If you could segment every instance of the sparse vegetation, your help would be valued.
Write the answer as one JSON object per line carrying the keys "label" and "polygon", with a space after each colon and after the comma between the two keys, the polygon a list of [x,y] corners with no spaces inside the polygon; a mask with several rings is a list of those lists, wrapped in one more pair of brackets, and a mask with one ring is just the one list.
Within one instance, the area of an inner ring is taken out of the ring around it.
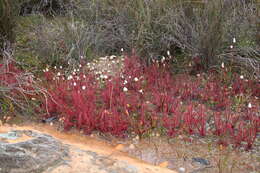
{"label": "sparse vegetation", "polygon": [[[172,0],[129,1],[101,0],[86,1],[82,0],[73,1],[64,14],[46,15],[50,9],[45,13],[43,8],[38,12],[20,15],[18,11],[12,12],[12,5],[20,8],[22,0],[13,5],[9,1],[3,0],[0,3],[0,35],[1,52],[0,71],[0,112],[5,123],[10,120],[10,112],[17,113],[20,108],[42,115],[38,118],[46,118],[57,117],[61,125],[67,130],[74,128],[81,130],[88,134],[97,131],[123,137],[134,135],[141,137],[154,136],[167,136],[171,138],[182,136],[195,136],[199,138],[209,138],[220,146],[230,146],[234,149],[253,150],[259,146],[260,118],[260,82],[260,60],[258,34],[257,7],[256,3],[243,0],[218,0],[201,3]],[[220,158],[219,163],[220,172],[225,169]]]}

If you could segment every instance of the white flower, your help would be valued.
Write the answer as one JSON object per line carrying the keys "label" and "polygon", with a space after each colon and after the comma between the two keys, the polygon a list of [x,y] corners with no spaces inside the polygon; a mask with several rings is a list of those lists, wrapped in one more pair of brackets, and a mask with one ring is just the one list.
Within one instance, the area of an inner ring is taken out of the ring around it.
{"label": "white flower", "polygon": [[82,59],[85,57],[81,56],[79,57]]}
{"label": "white flower", "polygon": [[87,63],[87,66],[90,66],[90,63]]}
{"label": "white flower", "polygon": [[56,65],[55,67],[54,65],[54,69],[57,69]]}
{"label": "white flower", "polygon": [[76,72],[78,70],[75,69],[72,71]]}
{"label": "white flower", "polygon": [[224,62],[222,62],[221,67],[224,68]]}
{"label": "white flower", "polygon": [[167,54],[169,57],[170,55],[170,51],[168,49]]}
{"label": "white flower", "polygon": [[86,75],[83,75],[83,78],[86,78]]}
{"label": "white flower", "polygon": [[134,81],[137,82],[138,80],[137,76],[136,78],[135,76]]}
{"label": "white flower", "polygon": [[109,77],[106,75],[104,75],[104,79],[107,79]]}
{"label": "white flower", "polygon": [[86,88],[86,86],[82,86],[82,90],[85,90]]}
{"label": "white flower", "polygon": [[248,108],[252,108],[252,104],[250,102],[248,105]]}
{"label": "white flower", "polygon": [[44,72],[46,72],[44,68],[43,71]]}
{"label": "white flower", "polygon": [[230,48],[233,49],[233,45],[230,45]]}
{"label": "white flower", "polygon": [[106,60],[106,57],[101,57],[98,59],[102,60]]}
{"label": "white flower", "polygon": [[165,60],[165,59],[164,55],[161,59],[162,64]]}
{"label": "white flower", "polygon": [[80,70],[81,69],[77,69],[78,73]]}
{"label": "white flower", "polygon": [[124,84],[123,82],[124,85],[128,83],[127,80],[124,80]]}
{"label": "white flower", "polygon": [[124,92],[127,92],[128,90],[125,86],[123,89]]}
{"label": "white flower", "polygon": [[31,100],[35,101],[37,99],[35,98],[31,98]]}
{"label": "white flower", "polygon": [[50,71],[48,70],[50,69],[46,68],[46,72]]}
{"label": "white flower", "polygon": [[60,69],[62,69],[62,66],[60,66]]}
{"label": "white flower", "polygon": [[75,81],[73,84],[75,87],[77,85]]}
{"label": "white flower", "polygon": [[236,43],[236,38],[233,38],[233,43]]}
{"label": "white flower", "polygon": [[110,60],[114,59],[115,58],[117,57],[115,55],[111,55],[113,56],[110,56]]}
{"label": "white flower", "polygon": [[244,76],[242,75],[241,74],[240,79],[244,79]]}
{"label": "white flower", "polygon": [[125,49],[121,48],[121,52],[125,51],[123,50]]}
{"label": "white flower", "polygon": [[70,74],[67,79],[70,80],[73,78]]}
{"label": "white flower", "polygon": [[129,79],[131,79],[131,76],[129,76]]}
{"label": "white flower", "polygon": [[141,89],[138,91],[143,94],[143,90]]}
{"label": "white flower", "polygon": [[79,64],[79,68],[83,67],[81,66],[83,65]]}
{"label": "white flower", "polygon": [[60,76],[62,74],[59,72],[58,71],[57,76]]}
{"label": "white flower", "polygon": [[76,75],[76,73],[74,72],[71,74]]}

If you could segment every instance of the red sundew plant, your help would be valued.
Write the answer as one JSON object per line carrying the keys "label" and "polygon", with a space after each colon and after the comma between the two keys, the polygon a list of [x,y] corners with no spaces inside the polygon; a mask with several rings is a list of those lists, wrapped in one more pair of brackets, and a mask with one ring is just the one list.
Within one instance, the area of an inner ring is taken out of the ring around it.
{"label": "red sundew plant", "polygon": [[22,72],[13,65],[15,64],[10,64],[4,65],[6,64],[0,64],[0,79],[1,81],[7,83],[5,84],[9,84],[16,83],[17,81],[17,80],[15,76],[21,73]]}
{"label": "red sundew plant", "polygon": [[236,78],[232,85],[232,94],[235,95],[239,95],[244,94],[248,91],[245,89],[247,89],[246,85],[247,85],[245,81],[237,77]]}
{"label": "red sundew plant", "polygon": [[225,111],[225,112],[221,114],[221,112],[216,112],[214,115],[214,121],[215,129],[214,134],[218,136],[223,136],[231,134],[231,136],[234,132],[234,126],[237,121],[237,117],[233,117],[228,113],[230,112]]}
{"label": "red sundew plant", "polygon": [[182,118],[182,113],[180,109],[180,100],[175,99],[173,103],[174,103],[171,107],[170,112],[169,114],[165,114],[163,118],[163,126],[167,129],[167,133],[169,136],[173,136],[177,135],[177,134],[180,129]]}
{"label": "red sundew plant", "polygon": [[200,135],[202,136],[206,136],[206,126],[207,118],[206,111],[204,106],[200,105],[198,109],[200,110],[197,112],[197,116],[196,119],[195,124]]}
{"label": "red sundew plant", "polygon": [[[64,76],[60,77],[52,78],[51,87],[49,84],[49,92],[51,97],[46,104],[49,115],[48,116],[60,115],[64,120],[64,126],[67,130],[74,126],[85,131],[86,133],[90,133],[95,127],[96,121],[96,90],[97,86],[94,80],[93,75],[85,75],[81,74],[77,76],[69,76],[67,81]],[[51,71],[47,71],[52,75],[55,76]],[[48,76],[44,76],[49,79]]]}
{"label": "red sundew plant", "polygon": [[247,125],[243,122],[239,122],[239,124],[236,133],[235,132],[232,136],[235,146],[235,147],[239,147],[243,141],[246,142],[245,149],[248,150],[252,149],[253,144],[256,139],[256,136],[259,131],[259,122],[255,121]]}
{"label": "red sundew plant", "polygon": [[236,146],[240,146],[245,142],[245,148],[248,149],[252,148],[259,130],[260,123],[259,116],[258,104],[254,104],[248,108],[242,108],[240,113],[233,112],[233,103],[232,96],[243,93],[249,95],[251,101],[258,89],[253,89],[256,84],[249,81],[246,83],[242,80],[236,80],[229,82],[219,82],[218,79],[210,75],[202,75],[198,77],[192,77],[184,74],[175,76],[165,67],[159,66],[155,64],[148,66],[144,65],[137,56],[126,56],[124,62],[124,69],[113,77],[109,77],[109,80],[104,80],[101,85],[91,73],[84,74],[78,73],[66,77],[62,72],[54,74],[51,70],[45,71],[45,76],[50,96],[51,96],[45,104],[49,111],[49,116],[58,115],[62,117],[64,121],[64,128],[69,129],[75,127],[82,130],[86,133],[90,133],[94,130],[96,130],[122,137],[133,131],[136,135],[142,136],[148,134],[154,130],[162,129],[166,131],[169,136],[175,136],[179,134],[198,135],[202,137],[210,135],[214,135],[219,138],[221,143],[229,144],[232,143]]}
{"label": "red sundew plant", "polygon": [[256,97],[260,98],[260,82],[256,82],[256,81],[249,80],[248,83],[248,85],[251,90],[251,95]]}
{"label": "red sundew plant", "polygon": [[142,136],[148,132],[153,128],[154,128],[157,123],[158,117],[158,115],[154,114],[154,112],[148,108],[149,106],[149,105],[145,103],[142,103],[141,107],[140,105],[140,111],[138,112],[134,112],[133,115],[130,120],[132,128],[132,129],[135,133],[141,137]]}
{"label": "red sundew plant", "polygon": [[30,105],[31,106],[36,107],[35,104],[29,104],[33,102],[29,101],[29,100],[34,99],[40,94],[38,93],[44,93],[43,89],[36,84],[33,74],[24,71],[18,68],[16,62],[10,62],[6,61],[4,64],[0,64],[0,97],[1,101],[3,101],[0,105],[0,111],[2,108],[2,103],[5,107],[5,104],[11,108],[12,110],[10,111],[14,111],[14,105],[17,106],[23,110],[28,110],[28,106]]}
{"label": "red sundew plant", "polygon": [[129,126],[128,122],[128,118],[126,114],[122,114],[120,111],[113,108],[114,109],[107,110],[105,109],[100,112],[99,116],[99,120],[97,123],[97,129],[105,133],[110,133],[117,136],[121,136],[122,137],[126,135],[125,133],[128,129]]}

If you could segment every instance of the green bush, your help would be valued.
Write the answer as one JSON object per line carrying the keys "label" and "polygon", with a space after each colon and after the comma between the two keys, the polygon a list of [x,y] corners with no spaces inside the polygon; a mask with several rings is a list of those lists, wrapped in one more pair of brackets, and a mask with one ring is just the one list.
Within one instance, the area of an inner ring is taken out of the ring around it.
{"label": "green bush", "polygon": [[[236,62],[239,66],[248,68],[252,71],[256,73],[259,65],[259,54],[255,53],[259,50],[259,45],[257,41],[257,16],[254,3],[246,3],[244,0],[238,1],[233,0],[227,1],[222,0],[210,1],[206,3],[197,3],[174,0],[152,0],[148,1],[132,0],[133,1],[98,0],[88,1],[80,0],[75,2],[76,7],[70,14],[63,17],[56,17],[53,19],[43,19],[42,24],[35,26],[34,31],[36,38],[33,42],[33,47],[32,51],[44,62],[50,64],[54,64],[58,63],[63,64],[70,60],[77,62],[82,57],[91,59],[96,56],[100,56],[114,54],[120,54],[121,47],[128,53],[134,49],[140,55],[145,58],[152,58],[160,56],[167,56],[168,49],[173,57],[174,56],[175,67],[181,69],[183,64],[187,64],[195,56],[200,57],[201,63],[204,70],[208,70],[224,62]],[[238,41],[233,45],[234,49],[230,49],[234,37]]]}
{"label": "green bush", "polygon": [[[232,1],[217,0],[215,1],[210,1],[199,7],[194,8],[190,8],[188,4],[181,3],[177,8],[171,9],[168,13],[167,19],[168,37],[169,40],[174,42],[186,52],[191,57],[197,55],[201,60],[204,69],[207,70],[223,62],[231,63],[231,61],[237,63],[245,69],[249,69],[249,71],[259,71],[260,60],[257,51],[260,48],[256,41],[257,37],[257,14],[256,5],[253,3],[246,3],[246,1]],[[232,42],[235,37],[236,43]]]}
{"label": "green bush", "polygon": [[34,31],[36,38],[38,38],[32,41],[33,49],[30,50],[35,52],[37,56],[43,59],[45,63],[52,64],[58,63],[63,64],[69,60],[77,61],[82,57],[90,59],[96,56],[101,56],[115,54],[121,54],[120,50],[123,48],[127,53],[134,49],[144,57],[148,57],[157,56],[163,53],[166,54],[166,52],[174,43],[165,40],[163,19],[161,20],[165,14],[166,11],[175,5],[175,1],[169,1],[165,0],[159,1],[140,1],[139,0],[118,2],[112,0],[108,1],[102,0],[100,1],[78,1],[76,10],[70,12],[72,14],[65,17],[58,17],[51,19],[43,19],[42,24],[35,26]]}
{"label": "green bush", "polygon": [[[15,22],[14,18],[15,18],[14,14],[12,10],[12,3],[9,2],[11,1],[5,0],[0,0],[0,50],[3,50],[4,46],[4,44],[7,40],[8,41],[12,43],[13,43],[15,39],[15,34],[13,30],[15,26]],[[2,56],[1,54],[0,56]]]}

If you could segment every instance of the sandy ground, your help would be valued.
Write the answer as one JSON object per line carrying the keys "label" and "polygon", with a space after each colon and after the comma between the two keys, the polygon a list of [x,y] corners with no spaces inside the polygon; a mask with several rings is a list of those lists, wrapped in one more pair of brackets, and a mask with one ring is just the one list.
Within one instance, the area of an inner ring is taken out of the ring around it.
{"label": "sandy ground", "polygon": [[[68,144],[69,148],[69,158],[65,160],[66,164],[59,165],[53,168],[48,169],[43,173],[108,173],[110,172],[121,173],[175,173],[177,172],[168,169],[161,165],[161,167],[152,165],[145,162],[137,159],[130,156],[126,153],[121,151],[119,146],[115,147],[103,141],[99,141],[89,136],[85,136],[76,131],[70,132],[60,132],[53,127],[40,124],[35,125],[25,126],[10,126],[8,125],[0,126],[0,133],[7,132],[11,130],[32,130],[51,135],[63,143]],[[23,136],[17,140],[10,140],[7,142],[19,142],[24,141],[30,138],[27,136]]]}

